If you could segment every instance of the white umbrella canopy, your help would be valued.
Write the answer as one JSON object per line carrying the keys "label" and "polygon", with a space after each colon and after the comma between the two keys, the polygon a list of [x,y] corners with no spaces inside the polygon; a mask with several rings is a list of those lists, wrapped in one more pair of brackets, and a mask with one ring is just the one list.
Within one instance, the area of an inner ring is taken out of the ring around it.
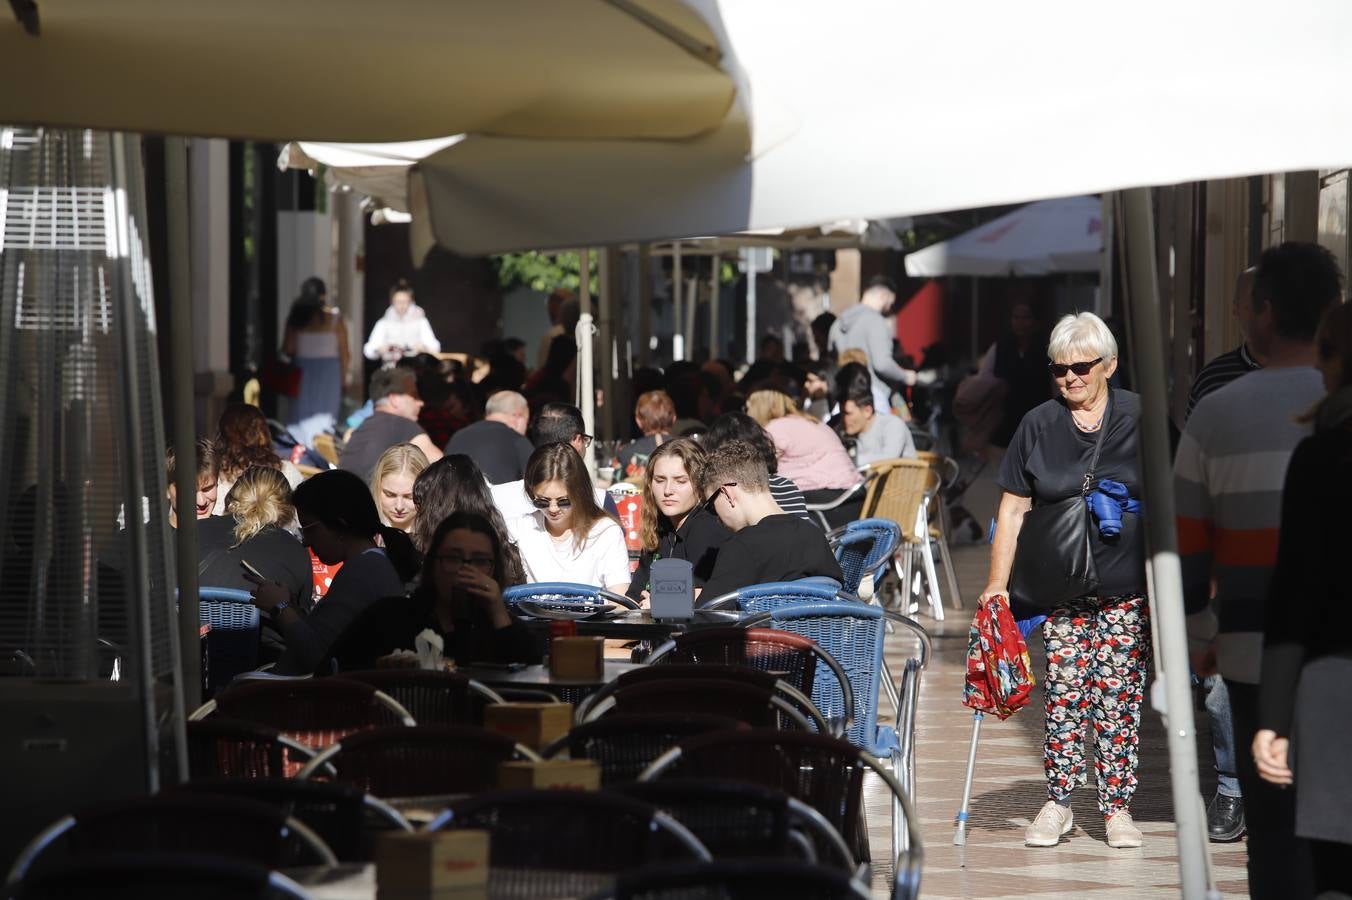
{"label": "white umbrella canopy", "polygon": [[604,244],[801,225],[850,217],[877,218],[1023,202],[1124,188],[1277,171],[1341,167],[1352,160],[1352,61],[1341,36],[1352,32],[1352,5],[1336,0],[1293,0],[1278,14],[1259,0],[1197,5],[1155,0],[1110,8],[1053,0],[1032,11],[1016,5],[902,4],[841,0],[827,9],[806,0],[782,0],[770,16],[757,0],[710,0],[698,4],[742,76],[740,101],[722,127],[699,138],[676,141],[539,141],[474,135],[421,161],[415,182],[437,241],[463,254]]}
{"label": "white umbrella canopy", "polygon": [[1020,276],[1100,271],[1103,240],[1102,204],[1097,197],[1073,197],[1032,203],[1001,216],[965,233],[907,255],[905,262],[907,274],[916,277],[935,277],[947,275],[982,276]]}
{"label": "white umbrella canopy", "polygon": [[459,0],[452,2],[393,0],[36,0],[36,35],[9,14],[0,19],[0,121],[172,134],[277,140],[406,141],[470,132],[537,138],[681,139],[705,132],[722,120],[735,96],[735,82],[719,65],[719,40],[701,15],[680,0]]}

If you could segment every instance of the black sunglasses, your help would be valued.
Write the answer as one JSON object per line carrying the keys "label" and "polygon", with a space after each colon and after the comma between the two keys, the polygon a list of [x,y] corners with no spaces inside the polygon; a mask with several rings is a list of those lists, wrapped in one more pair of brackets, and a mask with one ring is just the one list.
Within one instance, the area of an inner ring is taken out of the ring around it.
{"label": "black sunglasses", "polygon": [[1060,378],[1065,377],[1068,372],[1072,372],[1078,376],[1083,377],[1089,374],[1096,365],[1102,362],[1104,358],[1100,357],[1091,361],[1085,362],[1076,362],[1067,364],[1057,363],[1049,363],[1048,368],[1054,377]]}
{"label": "black sunglasses", "polygon": [[567,497],[557,498],[532,497],[531,502],[536,509],[547,510],[552,504],[556,504],[558,509],[563,510],[571,508],[571,499]]}
{"label": "black sunglasses", "polygon": [[714,511],[716,501],[720,494],[726,495],[726,488],[738,485],[735,483],[726,483],[718,487],[704,502],[704,507],[711,512]]}

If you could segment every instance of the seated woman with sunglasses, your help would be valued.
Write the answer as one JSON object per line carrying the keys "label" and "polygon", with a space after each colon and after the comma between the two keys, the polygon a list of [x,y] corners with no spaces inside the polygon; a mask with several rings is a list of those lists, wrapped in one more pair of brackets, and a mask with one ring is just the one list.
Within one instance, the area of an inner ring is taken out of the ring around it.
{"label": "seated woman with sunglasses", "polygon": [[473,512],[456,512],[445,518],[432,533],[418,588],[408,597],[389,597],[371,606],[350,633],[338,657],[342,669],[375,667],[380,659],[399,650],[414,650],[417,635],[428,628],[443,638],[445,657],[463,664],[476,662],[536,664],[542,660],[542,647],[523,623],[511,615],[503,599],[502,589],[513,584],[504,545],[491,521]]}
{"label": "seated woman with sunglasses", "polygon": [[704,502],[701,491],[706,465],[706,454],[699,444],[688,438],[678,438],[659,445],[648,458],[644,473],[640,533],[643,550],[628,591],[630,598],[638,602],[649,589],[649,569],[655,559],[681,559],[690,561],[693,568],[693,581],[697,594],[713,572],[721,546],[732,535]]}
{"label": "seated woman with sunglasses", "polygon": [[535,511],[507,523],[516,540],[529,582],[570,582],[598,586],[620,594],[626,593],[631,580],[627,548],[620,525],[597,505],[586,469],[580,456],[568,443],[551,443],[538,447],[531,456],[526,469],[525,486]]}

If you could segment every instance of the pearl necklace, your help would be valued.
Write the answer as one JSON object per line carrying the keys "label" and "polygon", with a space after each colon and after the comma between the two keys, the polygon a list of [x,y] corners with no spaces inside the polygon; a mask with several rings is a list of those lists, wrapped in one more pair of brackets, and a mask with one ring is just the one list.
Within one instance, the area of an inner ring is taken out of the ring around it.
{"label": "pearl necklace", "polygon": [[1090,433],[1097,431],[1101,427],[1103,420],[1103,415],[1100,415],[1099,419],[1091,425],[1083,424],[1077,419],[1072,410],[1072,419],[1077,428],[1083,432]]}

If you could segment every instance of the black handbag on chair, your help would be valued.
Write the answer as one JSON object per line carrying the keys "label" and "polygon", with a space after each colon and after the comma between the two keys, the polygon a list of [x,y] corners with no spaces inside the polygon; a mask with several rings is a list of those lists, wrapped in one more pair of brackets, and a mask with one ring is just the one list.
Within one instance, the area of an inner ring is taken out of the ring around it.
{"label": "black handbag on chair", "polygon": [[1090,490],[1112,407],[1111,393],[1091,460],[1078,494],[1057,502],[1035,506],[1025,515],[1018,537],[1009,583],[1010,596],[1028,606],[1043,610],[1054,609],[1075,598],[1094,593],[1100,584],[1092,550],[1092,528],[1086,497]]}

